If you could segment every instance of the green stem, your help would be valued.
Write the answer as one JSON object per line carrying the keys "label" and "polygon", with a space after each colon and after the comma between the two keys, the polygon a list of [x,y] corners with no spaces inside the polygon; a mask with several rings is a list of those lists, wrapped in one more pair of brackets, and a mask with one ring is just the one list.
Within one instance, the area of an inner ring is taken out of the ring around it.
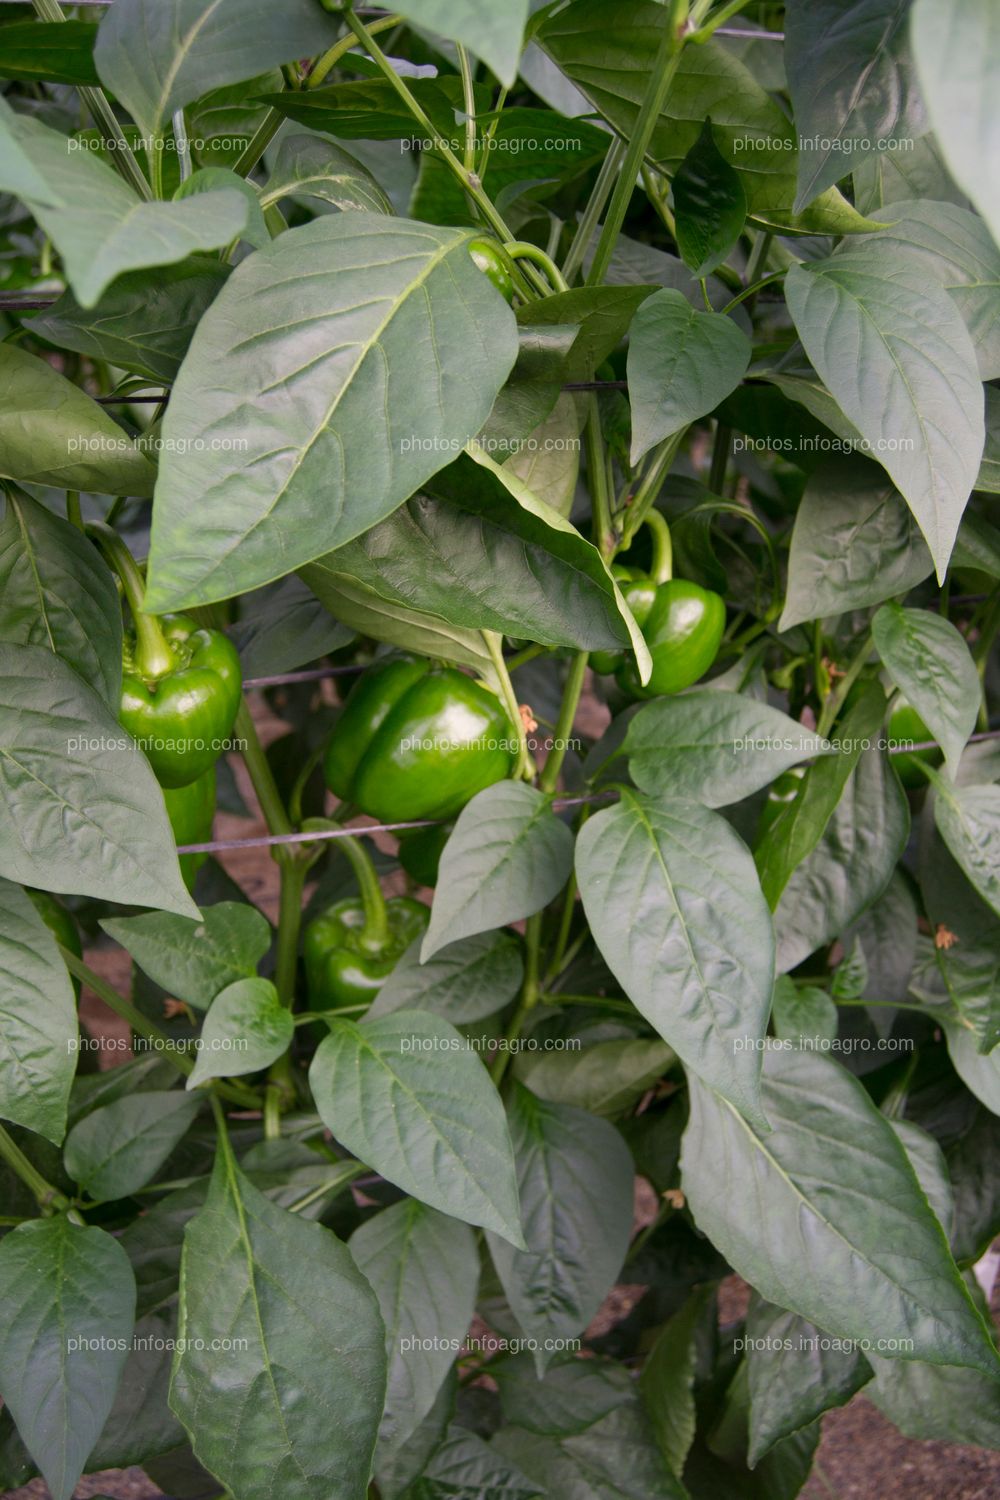
{"label": "green stem", "polygon": [[750,0],[730,0],[727,4],[692,34],[690,40],[696,44],[702,44],[710,39],[716,30],[726,22],[745,8]]}
{"label": "green stem", "polygon": [[745,279],[748,284],[747,290],[755,297],[760,288],[754,285],[764,270],[773,240],[771,233],[766,231],[759,231],[748,259],[745,275]]}
{"label": "green stem", "polygon": [[[234,735],[244,742],[242,755],[269,832],[273,835],[288,834],[294,832],[261,743],[245,696],[242,700],[234,723]],[[274,858],[288,858],[288,851],[279,847],[274,853]]]}
{"label": "green stem", "polygon": [[588,477],[591,495],[594,541],[606,562],[613,555],[617,539],[612,520],[610,488],[608,482],[605,445],[600,423],[600,410],[596,393],[589,393],[586,400],[588,414],[584,434]]}
{"label": "green stem", "polygon": [[517,779],[532,780],[537,772],[528,748],[526,733],[517,698],[502,650],[502,637],[494,631],[482,630],[481,634],[494,667],[512,728],[517,736],[519,747],[518,754]]}
{"label": "green stem", "polygon": [[651,462],[628,506],[620,550],[624,550],[632,541],[654,505],[664,482],[680,449],[687,432],[686,428],[665,440],[653,450]]}
{"label": "green stem", "polygon": [[555,728],[553,745],[545,764],[539,780],[539,787],[542,792],[549,793],[555,790],[566,752],[581,697],[589,655],[588,651],[579,651],[573,658],[563,695],[558,722]]}
{"label": "green stem", "polygon": [[332,1192],[343,1190],[356,1178],[366,1173],[367,1169],[364,1164],[359,1162],[351,1168],[311,1190],[301,1198],[288,1206],[288,1211],[294,1213],[300,1212],[313,1203]]}
{"label": "green stem", "polygon": [[680,63],[688,14],[688,0],[668,0],[663,34],[650,77],[650,82],[614,190],[587,281],[587,285],[600,285],[604,280],[646,152]]}
{"label": "green stem", "polygon": [[549,255],[531,242],[525,241],[517,241],[504,247],[508,256],[513,260],[520,258],[532,260],[542,267],[552,286],[559,292],[569,291],[569,285]]}
{"label": "green stem", "polygon": [[709,478],[709,489],[721,496],[725,494],[725,480],[729,462],[732,437],[732,428],[721,422],[717,422]]}
{"label": "green stem", "polygon": [[[151,199],[150,187],[123,133],[109,101],[102,88],[90,86],[80,86],[78,92],[105,140],[115,142],[115,149],[110,153],[113,164],[128,184],[145,200]],[[33,0],[34,10],[40,19],[51,22],[62,22],[66,20],[58,0]]]}
{"label": "green stem", "polygon": [[568,284],[571,284],[584,261],[595,231],[620,170],[626,150],[625,142],[615,135],[609,147],[578,225],[563,265],[563,274]]}
{"label": "green stem", "polygon": [[257,129],[232,167],[233,172],[242,177],[247,177],[262,157],[264,152],[284,122],[285,116],[274,107],[270,107]]}
{"label": "green stem", "polygon": [[41,1175],[20,1149],[4,1127],[0,1125],[0,1156],[31,1191],[42,1209],[54,1209],[65,1212],[71,1206],[70,1201]]}
{"label": "green stem", "polygon": [[309,867],[302,859],[291,858],[280,861],[279,914],[275,971],[275,985],[281,1004],[290,1010],[294,1004],[303,890]]}
{"label": "green stem", "polygon": [[[519,1003],[505,1034],[508,1042],[516,1040],[519,1036],[525,1020],[540,998],[539,969],[541,931],[541,913],[536,913],[527,920],[525,931],[525,973]],[[504,1076],[512,1055],[512,1049],[508,1048],[500,1052],[492,1064],[491,1076],[498,1087]]]}
{"label": "green stem", "polygon": [[121,537],[104,522],[92,522],[85,527],[86,533],[97,541],[111,566],[119,578],[132,616],[136,634],[135,668],[145,681],[154,681],[172,671],[175,665],[173,655],[156,617],[143,611],[142,602],[145,591],[145,584],[139,568]]}
{"label": "green stem", "polygon": [[644,518],[644,523],[651,533],[652,545],[652,560],[650,575],[657,584],[665,583],[671,580],[673,556],[670,529],[665,517],[654,508],[650,508]]}
{"label": "green stem", "polygon": [[542,981],[543,987],[553,982],[558,975],[568,943],[575,909],[577,888],[575,875],[571,874],[565,890],[563,906],[557,931],[546,971]]}
{"label": "green stem", "polygon": [[[305,85],[306,89],[316,88],[323,82],[338,62],[358,45],[357,38],[352,34],[341,39],[319,58],[309,74]],[[373,21],[368,26],[369,35],[374,35],[393,28],[403,22],[403,16],[392,14]]]}
{"label": "green stem", "polygon": [[732,311],[735,307],[749,298],[755,299],[760,290],[764,287],[777,282],[787,275],[787,268],[780,271],[769,273],[748,285],[737,295],[732,298],[721,310],[723,315],[727,314]]}
{"label": "green stem", "polygon": [[[60,944],[60,954],[69,972],[85,984],[116,1014],[128,1023],[132,1030],[155,1044],[156,1048],[175,1069],[186,1077],[193,1071],[194,1064],[166,1033],[73,953]],[[237,1084],[220,1085],[220,1089],[235,1103],[244,1108],[258,1109],[262,1106],[260,1096],[249,1087]]]}
{"label": "green stem", "polygon": [[919,1059],[919,1051],[915,1048],[910,1055],[902,1074],[887,1093],[880,1106],[881,1113],[889,1120],[897,1120],[903,1117],[912,1081],[916,1071]]}
{"label": "green stem", "polygon": [[499,124],[502,110],[505,106],[509,92],[508,87],[501,87],[493,111],[494,117],[487,130],[483,143],[482,153],[476,170],[481,183],[484,178],[489,165],[492,146]]}
{"label": "green stem", "polygon": [[177,152],[181,183],[185,181],[192,175],[192,159],[183,108],[173,112],[172,123]]}
{"label": "green stem", "polygon": [[151,186],[154,199],[159,200],[163,199],[163,143],[167,137],[164,131],[158,131],[153,136],[147,149],[147,158]]}
{"label": "green stem", "polygon": [[[390,932],[386,903],[375,867],[361,840],[353,836],[345,836],[333,841],[336,850],[343,853],[350,863],[357,882],[366,922],[360,940],[366,949],[376,954],[383,952],[389,944]],[[331,820],[310,819],[304,826],[304,832],[321,823],[327,828],[338,826]]]}
{"label": "green stem", "polygon": [[84,530],[84,522],[82,514],[79,491],[68,489],[66,499],[67,519],[79,530]]}
{"label": "green stem", "polygon": [[467,173],[473,173],[475,167],[476,109],[472,69],[467,49],[463,45],[457,44],[457,52],[463,89],[463,100],[466,117],[465,128],[465,140],[463,164]]}
{"label": "green stem", "polygon": [[471,196],[488,224],[506,244],[515,237],[484,191],[477,176],[467,171],[404,82],[395,71],[368,29],[352,10],[343,17],[357,39],[363,44],[384,75],[428,137],[467,193]]}
{"label": "green stem", "polygon": [[[836,690],[829,695],[820,714],[816,732],[822,739],[827,736],[849,692],[866,664],[871,653],[873,644],[871,632],[869,631]],[[918,766],[923,764],[917,761]]]}

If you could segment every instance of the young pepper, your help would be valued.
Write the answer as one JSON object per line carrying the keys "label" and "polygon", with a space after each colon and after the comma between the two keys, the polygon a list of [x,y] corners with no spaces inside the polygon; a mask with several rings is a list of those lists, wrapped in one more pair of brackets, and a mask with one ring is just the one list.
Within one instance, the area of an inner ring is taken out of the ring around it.
{"label": "young pepper", "polygon": [[360,810],[385,823],[454,816],[477,792],[509,776],[516,762],[519,740],[500,701],[483,686],[453,668],[434,668],[425,660],[398,655],[375,664],[360,677],[351,692],[332,735],[325,759],[326,785],[341,800],[353,802]]}
{"label": "young pepper", "polygon": [[632,697],[649,697],[677,693],[700,679],[714,662],[725,630],[726,612],[721,596],[692,582],[673,578],[669,527],[664,517],[654,509],[644,520],[652,535],[653,553],[651,576],[632,568],[612,567],[612,571],[644,637],[653,662],[650,680],[641,686],[633,657],[601,652],[592,654],[591,664],[599,673],[614,671],[619,685]]}
{"label": "young pepper", "polygon": [[144,645],[142,633],[126,641],[120,721],[140,744],[162,786],[177,789],[194,782],[214,766],[231,731],[240,702],[241,678],[239,657],[231,641],[222,632],[198,627],[196,622],[183,615],[163,615],[155,623],[164,648],[153,657]]}
{"label": "young pepper", "polygon": [[361,897],[339,900],[307,925],[303,942],[309,1007],[315,1011],[370,1004],[406,949],[426,930],[430,916],[429,908],[409,897],[384,898],[372,863],[356,839],[347,837],[337,840],[337,847],[352,861]]}
{"label": "young pepper", "polygon": [[515,290],[513,278],[496,244],[488,238],[479,237],[469,241],[468,248],[469,253],[477,267],[503,296],[508,303],[513,303]]}
{"label": "young pepper", "polygon": [[[163,787],[164,800],[177,846],[210,841],[212,833],[216,799],[216,772],[213,766],[194,781],[184,786],[173,788]],[[198,871],[208,858],[207,852],[180,855],[179,862],[182,876],[187,887],[191,892]]]}
{"label": "young pepper", "polygon": [[233,727],[241,696],[241,670],[237,650],[222,632],[199,627],[193,619],[176,613],[157,617],[142,612],[143,583],[138,568],[120,537],[104,524],[89,527],[120,578],[133,620],[133,631],[127,635],[123,649],[123,681],[119,721],[142,747],[160,784],[167,789],[189,785],[214,766]]}

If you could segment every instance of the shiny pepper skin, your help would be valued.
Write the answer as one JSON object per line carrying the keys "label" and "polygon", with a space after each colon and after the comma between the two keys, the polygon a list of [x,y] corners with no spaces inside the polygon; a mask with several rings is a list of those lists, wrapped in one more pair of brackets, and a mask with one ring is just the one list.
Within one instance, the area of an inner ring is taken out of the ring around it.
{"label": "shiny pepper skin", "polygon": [[325,1010],[371,1003],[405,951],[427,928],[431,912],[423,904],[406,897],[395,897],[385,902],[388,931],[387,940],[380,945],[373,944],[366,936],[366,920],[363,902],[350,897],[335,904],[307,925],[303,946],[309,1005],[313,1010]]}
{"label": "shiny pepper skin", "polygon": [[233,644],[222,632],[202,628],[184,615],[163,615],[159,621],[174,661],[173,669],[152,681],[143,680],[134,666],[134,643],[126,641],[120,722],[142,747],[160,784],[167,789],[190,785],[214,765],[231,732],[241,698],[241,674],[239,657]]}
{"label": "shiny pepper skin", "polygon": [[385,823],[454,816],[477,792],[507,777],[516,763],[518,740],[503,706],[495,695],[460,671],[433,667],[424,659],[395,657],[377,663],[364,673],[351,692],[327,748],[324,770],[328,787],[338,797]]}

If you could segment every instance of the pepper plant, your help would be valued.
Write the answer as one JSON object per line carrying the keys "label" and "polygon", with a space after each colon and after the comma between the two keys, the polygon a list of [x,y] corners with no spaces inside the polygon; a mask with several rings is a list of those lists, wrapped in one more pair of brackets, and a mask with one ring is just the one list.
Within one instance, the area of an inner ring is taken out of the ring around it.
{"label": "pepper plant", "polygon": [[[393,12],[302,0],[125,0],[74,7],[38,0],[0,12],[0,1159],[0,1487],[43,1475],[54,1500],[69,1500],[81,1474],[138,1463],[167,1494],[269,1500],[792,1498],[808,1480],[824,1413],[862,1390],[907,1436],[999,1447],[998,1361],[979,1263],[1000,1226],[1000,677],[1000,146],[994,122],[1000,55],[994,0],[402,0]],[[250,838],[281,889],[265,916],[225,852],[251,792],[269,831]],[[127,1023],[128,1060],[104,1024],[77,1025],[80,988]]]}

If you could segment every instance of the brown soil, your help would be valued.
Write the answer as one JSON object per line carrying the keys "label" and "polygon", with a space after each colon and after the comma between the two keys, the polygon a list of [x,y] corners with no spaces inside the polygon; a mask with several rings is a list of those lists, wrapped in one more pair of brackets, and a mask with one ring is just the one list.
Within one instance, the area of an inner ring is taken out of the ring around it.
{"label": "brown soil", "polygon": [[[803,1500],[985,1500],[1000,1498],[1000,1452],[936,1442],[921,1442],[905,1438],[861,1394],[844,1408],[826,1414],[815,1471],[801,1494]],[[272,920],[277,920],[277,868],[264,848],[232,850],[221,858],[228,872]],[[103,1495],[113,1500],[153,1500],[164,1493],[138,1468],[103,1472],[80,1480],[74,1500]],[[613,1289],[587,1332],[596,1337],[625,1317],[641,1296],[644,1288],[624,1284]],[[81,999],[81,1017],[91,1034],[125,1038],[129,1029],[86,989]],[[106,979],[124,991],[129,983],[129,959],[120,949],[88,951],[86,961]],[[723,1283],[720,1299],[721,1321],[729,1322],[745,1313],[748,1291],[735,1275]],[[216,837],[253,837],[267,832],[263,822],[221,814],[216,821]],[[647,1184],[637,1182],[635,1226],[641,1228],[655,1212],[655,1200]],[[47,1486],[40,1479],[2,1496],[0,1500],[51,1500]],[[589,722],[580,721],[585,733],[600,733],[605,710],[593,700],[583,702]],[[265,744],[282,731],[281,721],[258,714],[258,729]],[[256,806],[243,767],[233,758],[241,792],[249,806]],[[127,1059],[129,1053],[111,1049],[98,1054],[100,1066],[112,1066]],[[993,1312],[1000,1323],[1000,1277],[993,1298]]]}

